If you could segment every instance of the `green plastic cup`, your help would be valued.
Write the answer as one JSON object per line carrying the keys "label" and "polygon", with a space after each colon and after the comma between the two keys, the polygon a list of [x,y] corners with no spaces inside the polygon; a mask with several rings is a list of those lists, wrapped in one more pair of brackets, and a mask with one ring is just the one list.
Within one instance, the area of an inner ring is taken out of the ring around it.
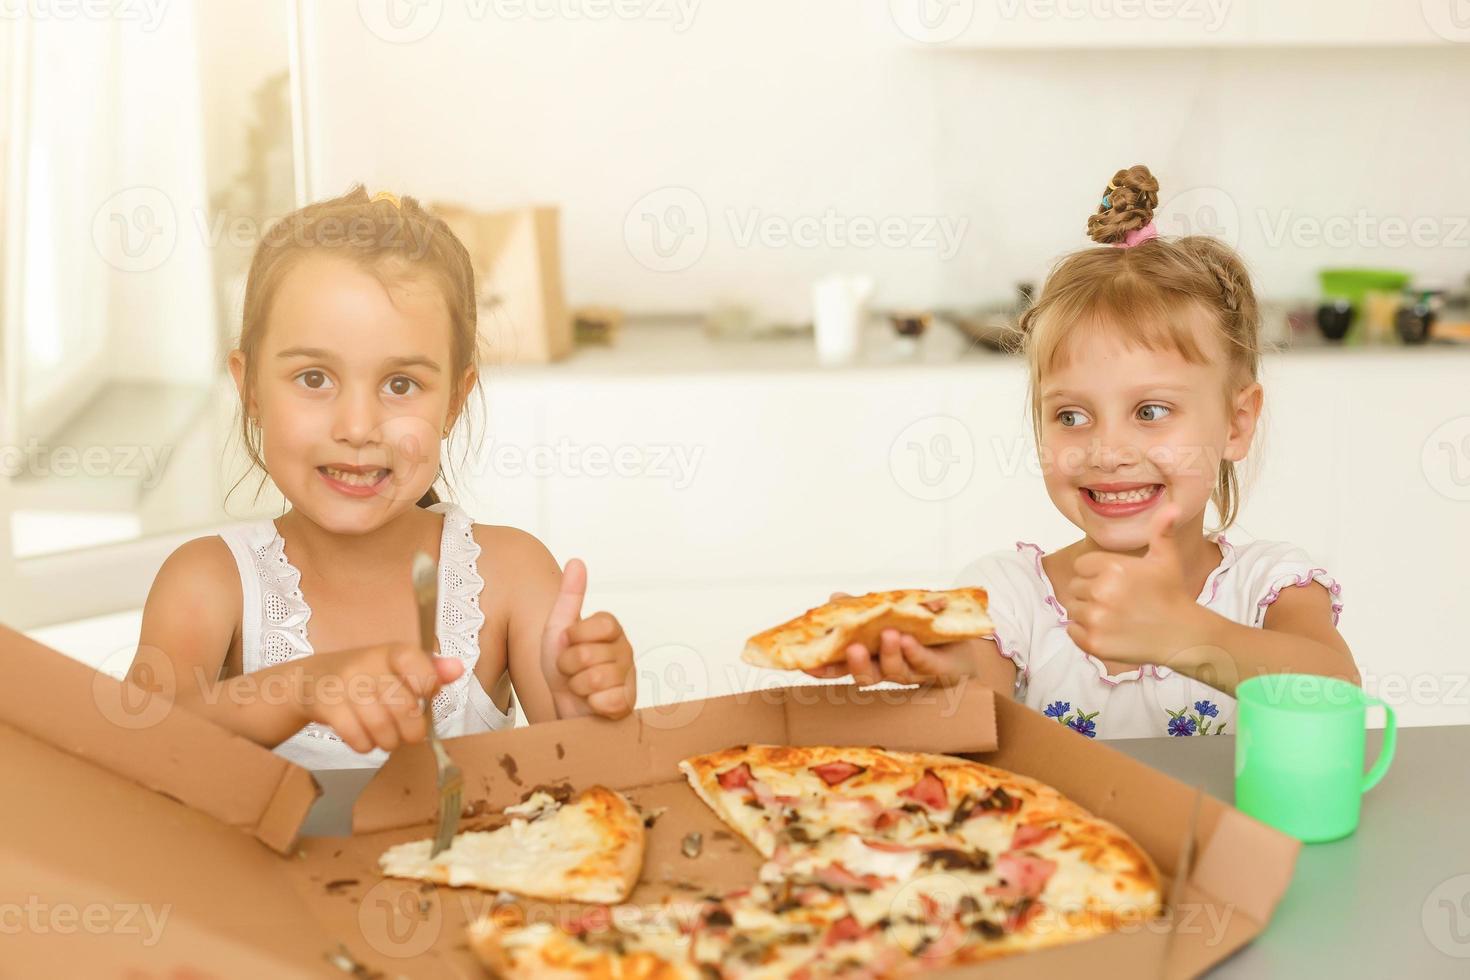
{"label": "green plastic cup", "polygon": [[[1266,674],[1249,679],[1238,686],[1235,753],[1235,804],[1241,811],[1307,843],[1332,841],[1353,834],[1359,822],[1362,794],[1377,784],[1391,764],[1396,740],[1395,712],[1382,702],[1342,679],[1300,674]],[[1380,706],[1386,715],[1381,754],[1369,772],[1364,773],[1367,708]]]}

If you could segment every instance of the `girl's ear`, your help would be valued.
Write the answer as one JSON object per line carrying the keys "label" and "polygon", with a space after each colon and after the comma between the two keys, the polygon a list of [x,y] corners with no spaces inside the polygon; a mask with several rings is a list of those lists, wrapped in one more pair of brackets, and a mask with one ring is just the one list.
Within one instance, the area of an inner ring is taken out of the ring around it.
{"label": "girl's ear", "polygon": [[473,365],[467,367],[461,379],[457,395],[451,403],[445,425],[445,437],[457,421],[471,392],[478,380],[477,366]]}
{"label": "girl's ear", "polygon": [[231,351],[228,357],[227,365],[235,385],[247,418],[258,418],[258,413],[252,398],[247,400],[245,389],[245,355],[241,350],[237,349]]}
{"label": "girl's ear", "polygon": [[1239,391],[1232,401],[1231,408],[1230,429],[1224,453],[1226,459],[1237,462],[1245,458],[1253,441],[1263,404],[1263,388],[1260,383],[1254,382]]}

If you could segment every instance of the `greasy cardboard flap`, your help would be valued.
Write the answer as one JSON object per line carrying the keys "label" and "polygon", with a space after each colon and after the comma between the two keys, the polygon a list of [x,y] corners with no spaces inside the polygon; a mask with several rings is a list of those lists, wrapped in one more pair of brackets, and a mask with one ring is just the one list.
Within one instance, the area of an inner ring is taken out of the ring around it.
{"label": "greasy cardboard flap", "polygon": [[152,691],[109,676],[0,625],[0,721],[39,740],[252,834],[276,851],[288,851],[320,790],[308,772],[270,751],[170,703],[181,678],[152,677]]}

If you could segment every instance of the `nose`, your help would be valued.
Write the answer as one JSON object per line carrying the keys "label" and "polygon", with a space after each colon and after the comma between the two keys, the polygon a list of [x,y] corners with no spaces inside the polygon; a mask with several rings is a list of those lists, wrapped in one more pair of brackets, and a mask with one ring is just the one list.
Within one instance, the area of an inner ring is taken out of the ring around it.
{"label": "nose", "polygon": [[1129,438],[1125,427],[1121,427],[1114,423],[1100,423],[1088,448],[1088,464],[1091,469],[1102,472],[1113,472],[1126,465],[1141,459],[1138,448]]}
{"label": "nose", "polygon": [[381,425],[378,400],[374,391],[365,387],[345,388],[336,401],[332,434],[334,441],[358,448],[375,443],[379,440]]}

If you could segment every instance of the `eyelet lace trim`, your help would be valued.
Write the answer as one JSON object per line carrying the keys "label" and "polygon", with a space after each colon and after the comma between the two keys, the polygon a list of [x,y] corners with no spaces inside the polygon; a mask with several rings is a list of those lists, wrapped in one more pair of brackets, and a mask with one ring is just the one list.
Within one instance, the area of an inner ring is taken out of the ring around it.
{"label": "eyelet lace trim", "polygon": [[[439,597],[437,628],[440,655],[457,657],[465,666],[460,678],[438,690],[432,703],[436,723],[445,723],[467,704],[467,684],[471,682],[479,651],[479,634],[485,619],[478,600],[485,582],[478,572],[479,545],[473,538],[473,522],[463,509],[446,502],[429,508],[445,515],[439,564]],[[286,558],[284,538],[276,531],[268,542],[252,550],[255,569],[261,585],[263,612],[260,643],[262,667],[270,667],[314,654],[307,629],[312,614],[300,588],[300,571]],[[300,732],[305,736],[341,742],[341,738],[330,727],[311,721]]]}

